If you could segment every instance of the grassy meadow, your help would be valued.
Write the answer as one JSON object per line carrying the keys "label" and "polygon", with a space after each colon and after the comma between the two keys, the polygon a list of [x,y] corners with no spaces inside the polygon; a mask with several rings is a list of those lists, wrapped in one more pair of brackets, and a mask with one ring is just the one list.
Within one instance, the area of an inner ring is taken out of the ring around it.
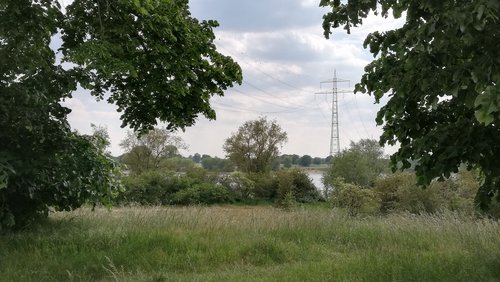
{"label": "grassy meadow", "polygon": [[0,281],[500,281],[500,222],[484,219],[474,219],[451,214],[435,216],[396,215],[360,218],[347,216],[342,211],[319,207],[299,207],[290,211],[264,206],[215,206],[211,207],[145,207],[97,209],[93,212],[86,208],[71,212],[53,213],[47,222],[28,231],[0,235]]}

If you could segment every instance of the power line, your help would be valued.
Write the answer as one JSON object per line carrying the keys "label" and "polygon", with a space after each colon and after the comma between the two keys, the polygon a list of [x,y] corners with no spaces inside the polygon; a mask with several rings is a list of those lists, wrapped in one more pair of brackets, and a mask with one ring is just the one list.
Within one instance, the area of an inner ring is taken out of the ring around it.
{"label": "power line", "polygon": [[[354,111],[352,105],[353,104],[352,100],[346,103],[342,103],[341,106],[342,110],[346,112],[347,116],[348,119],[354,121],[355,119],[355,117],[354,117],[356,114],[352,112]],[[358,128],[358,126],[353,126],[355,132],[358,138],[363,139],[365,135],[362,134]]]}
{"label": "power line", "polygon": [[303,107],[303,105],[296,104],[294,103],[289,102],[291,101],[286,101],[286,99],[281,97],[276,96],[266,91],[261,88],[254,85],[254,84],[247,82],[249,81],[243,80],[244,83],[249,86],[271,97],[277,99],[281,100],[289,104],[294,106]]}
{"label": "power line", "polygon": [[[247,58],[245,59],[243,60],[247,61],[247,65],[248,64],[254,65],[253,68],[254,69],[259,72],[280,83],[289,87],[293,89],[295,89],[307,94],[301,95],[304,96],[308,96],[310,95],[308,90],[303,89],[293,85],[278,78],[264,71],[257,67],[255,67],[254,62],[254,61]],[[223,47],[217,47],[221,49],[222,49],[227,53],[231,55],[233,57],[237,57],[234,55],[235,54]]]}
{"label": "power line", "polygon": [[[285,105],[277,104],[263,98],[257,97],[259,96],[252,95],[245,93],[239,89],[233,88],[232,90],[241,94],[245,95],[245,97],[248,97],[253,99],[258,100],[262,102],[276,106],[287,109],[290,109],[290,107]],[[294,107],[293,109],[295,109]]]}
{"label": "power line", "polygon": [[220,108],[223,110],[233,112],[246,112],[250,113],[267,114],[286,114],[295,112],[299,112],[304,110],[308,110],[306,108],[298,109],[292,109],[277,111],[259,111],[255,110],[238,108],[230,105],[225,104],[218,102],[211,102],[215,105],[224,107],[226,108]]}
{"label": "power line", "polygon": [[358,118],[360,121],[367,137],[368,138],[369,136],[367,128],[366,129],[365,125],[364,121],[361,119],[360,114],[361,116],[360,112],[359,107],[358,105],[356,96],[354,96],[355,103],[356,109],[358,113]]}

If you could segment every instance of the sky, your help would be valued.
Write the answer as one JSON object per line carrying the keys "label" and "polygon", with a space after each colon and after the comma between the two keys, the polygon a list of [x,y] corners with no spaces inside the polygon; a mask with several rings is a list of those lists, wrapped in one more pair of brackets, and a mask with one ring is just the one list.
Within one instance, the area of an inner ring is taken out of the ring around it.
{"label": "sky", "polygon": [[[330,91],[332,84],[320,82],[332,80],[335,71],[339,79],[348,80],[338,84],[338,114],[340,145],[341,149],[348,148],[350,142],[366,138],[378,139],[382,132],[381,126],[376,127],[375,118],[381,104],[374,104],[374,98],[365,94],[353,94],[354,85],[361,79],[364,67],[372,61],[373,57],[362,45],[367,34],[376,30],[387,30],[396,28],[402,25],[401,21],[370,16],[361,27],[353,29],[348,36],[342,28],[335,30],[329,41],[323,37],[322,17],[328,10],[318,6],[319,0],[191,0],[189,5],[192,15],[200,20],[217,20],[220,25],[215,31],[216,38],[215,43],[219,52],[232,57],[243,69],[243,83],[225,91],[225,96],[212,98],[211,103],[217,114],[215,122],[200,117],[194,126],[175,133],[183,139],[189,148],[180,153],[186,157],[197,153],[224,157],[223,144],[244,122],[265,116],[270,120],[275,120],[288,135],[288,141],[279,151],[284,154],[310,155],[314,157],[325,157],[329,155],[332,106],[332,95],[315,93]],[[92,133],[90,123],[107,127],[111,140],[110,152],[116,156],[124,153],[119,145],[129,129],[120,127],[121,123],[116,107],[103,101],[99,102],[82,90],[78,90],[74,97],[63,104],[72,109],[69,119],[72,128],[84,134]],[[395,148],[385,148],[386,153],[393,153]]]}

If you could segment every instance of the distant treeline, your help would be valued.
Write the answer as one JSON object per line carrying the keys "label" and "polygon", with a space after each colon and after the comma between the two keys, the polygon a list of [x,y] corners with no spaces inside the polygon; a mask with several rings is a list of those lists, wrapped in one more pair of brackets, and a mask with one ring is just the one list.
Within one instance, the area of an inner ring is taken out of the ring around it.
{"label": "distant treeline", "polygon": [[[331,164],[333,157],[329,156],[324,158],[318,157],[313,157],[309,155],[283,154],[276,158],[272,163],[272,170],[276,171],[282,168],[290,168],[294,166],[303,167],[309,167],[314,166],[327,165]],[[201,155],[198,153],[194,153],[196,154],[186,157],[195,163],[199,164],[204,168],[210,171],[231,172],[235,171],[235,165],[229,160],[225,158],[213,157],[209,155],[205,154]]]}

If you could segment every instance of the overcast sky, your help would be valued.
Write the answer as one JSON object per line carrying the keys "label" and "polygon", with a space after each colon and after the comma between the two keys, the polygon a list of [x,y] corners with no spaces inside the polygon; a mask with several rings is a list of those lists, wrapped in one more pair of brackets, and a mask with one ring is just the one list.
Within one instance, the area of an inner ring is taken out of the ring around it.
{"label": "overcast sky", "polygon": [[[194,126],[177,133],[190,147],[180,153],[186,156],[196,153],[224,157],[223,142],[245,122],[263,116],[276,121],[288,134],[288,141],[282,149],[281,153],[325,157],[329,155],[332,95],[323,95],[314,93],[330,90],[331,84],[320,85],[321,81],[332,80],[335,68],[338,77],[350,81],[338,84],[339,90],[352,90],[363,74],[363,69],[373,58],[369,52],[363,49],[362,44],[367,34],[372,31],[392,29],[401,25],[398,21],[371,16],[361,28],[353,29],[350,36],[341,29],[337,30],[328,41],[323,37],[322,16],[327,10],[318,7],[319,0],[190,0],[191,15],[201,20],[216,19],[220,25],[215,31],[218,50],[236,60],[243,69],[243,84],[226,91],[224,97],[212,98],[211,102],[217,113],[217,121],[210,121],[200,117]],[[346,148],[350,142],[365,138],[379,138],[382,128],[377,127],[374,120],[380,105],[375,105],[373,97],[361,94],[341,93],[338,97],[340,140],[341,149]],[[104,102],[97,102],[87,93],[79,92],[65,104],[74,110],[69,117],[71,126],[82,133],[91,133],[90,123],[106,126],[110,135],[112,144],[110,150],[114,156],[124,153],[119,145],[127,130],[120,128],[119,114],[115,111],[115,107]],[[394,150],[386,149],[389,153]]]}

